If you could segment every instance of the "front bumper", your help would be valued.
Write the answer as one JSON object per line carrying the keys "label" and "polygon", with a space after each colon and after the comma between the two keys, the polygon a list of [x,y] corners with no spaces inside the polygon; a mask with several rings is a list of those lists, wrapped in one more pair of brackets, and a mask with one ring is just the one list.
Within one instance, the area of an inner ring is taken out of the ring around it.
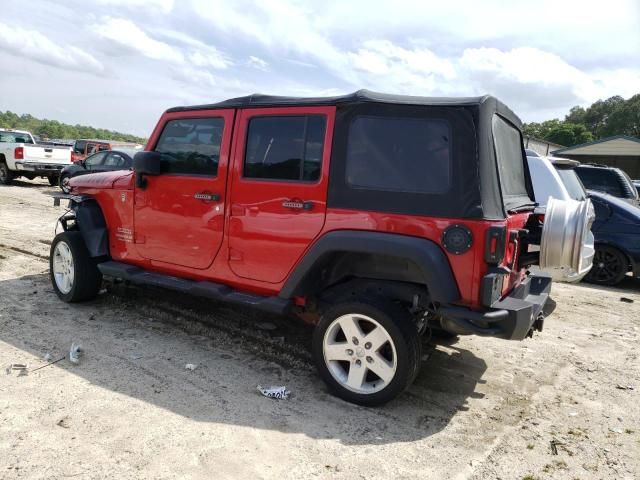
{"label": "front bumper", "polygon": [[550,276],[543,274],[536,274],[529,276],[507,296],[493,304],[491,308],[484,311],[476,311],[464,307],[449,305],[440,307],[438,312],[442,319],[442,325],[445,329],[461,334],[473,334],[515,340],[521,340],[533,334],[533,330],[542,330],[542,325],[545,314],[545,306],[549,298],[552,281]]}
{"label": "front bumper", "polygon": [[54,175],[59,175],[60,171],[67,165],[65,164],[50,164],[34,162],[16,162],[16,169],[23,172],[30,173],[37,175],[49,176]]}

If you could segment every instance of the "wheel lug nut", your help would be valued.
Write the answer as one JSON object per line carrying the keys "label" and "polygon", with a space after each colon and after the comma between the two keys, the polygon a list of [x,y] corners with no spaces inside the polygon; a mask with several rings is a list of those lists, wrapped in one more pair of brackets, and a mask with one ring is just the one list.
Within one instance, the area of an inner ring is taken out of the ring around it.
{"label": "wheel lug nut", "polygon": [[358,345],[359,343],[358,339],[354,336],[352,339],[352,343],[355,345]]}
{"label": "wheel lug nut", "polygon": [[360,366],[362,362],[360,361],[362,360],[357,359],[355,363],[359,366]]}
{"label": "wheel lug nut", "polygon": [[354,351],[351,349],[347,349],[346,351],[347,355],[353,355]]}
{"label": "wheel lug nut", "polygon": [[373,359],[371,356],[367,356],[366,359],[368,363],[373,363],[374,360]]}
{"label": "wheel lug nut", "polygon": [[371,342],[366,342],[365,345],[365,349],[370,349],[372,346]]}

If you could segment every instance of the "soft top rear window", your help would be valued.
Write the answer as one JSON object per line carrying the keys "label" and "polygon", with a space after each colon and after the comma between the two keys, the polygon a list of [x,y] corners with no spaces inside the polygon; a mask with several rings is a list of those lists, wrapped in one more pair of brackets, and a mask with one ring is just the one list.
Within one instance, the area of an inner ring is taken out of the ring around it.
{"label": "soft top rear window", "polygon": [[506,210],[533,203],[529,197],[526,181],[525,161],[523,153],[521,133],[516,127],[498,115],[494,115],[492,122],[493,135],[501,189]]}

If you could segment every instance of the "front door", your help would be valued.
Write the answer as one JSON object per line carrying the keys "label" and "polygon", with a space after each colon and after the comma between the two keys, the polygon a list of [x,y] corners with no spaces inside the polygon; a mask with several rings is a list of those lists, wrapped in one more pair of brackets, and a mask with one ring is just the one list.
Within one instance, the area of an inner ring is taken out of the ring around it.
{"label": "front door", "polygon": [[240,111],[236,126],[229,231],[229,262],[231,270],[238,276],[272,283],[282,282],[308,247],[321,231],[325,220],[330,148],[336,107],[292,107],[279,108],[247,109]]}
{"label": "front door", "polygon": [[167,113],[163,116],[148,144],[148,148],[162,153],[162,174],[158,176],[147,176],[145,188],[136,187],[134,216],[135,228],[135,241],[138,252],[147,259],[197,269],[204,269],[211,265],[222,242],[224,219],[224,208],[228,160],[234,116],[234,110],[205,110],[201,111]]}

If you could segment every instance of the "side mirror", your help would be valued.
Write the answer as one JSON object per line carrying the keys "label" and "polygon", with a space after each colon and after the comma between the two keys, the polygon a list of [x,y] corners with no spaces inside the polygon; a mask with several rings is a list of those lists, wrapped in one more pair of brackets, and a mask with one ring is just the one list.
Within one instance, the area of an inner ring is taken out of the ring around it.
{"label": "side mirror", "polygon": [[136,186],[140,188],[146,188],[146,182],[145,176],[157,176],[161,174],[161,154],[154,151],[142,151],[135,154],[133,161],[133,167],[136,177]]}

